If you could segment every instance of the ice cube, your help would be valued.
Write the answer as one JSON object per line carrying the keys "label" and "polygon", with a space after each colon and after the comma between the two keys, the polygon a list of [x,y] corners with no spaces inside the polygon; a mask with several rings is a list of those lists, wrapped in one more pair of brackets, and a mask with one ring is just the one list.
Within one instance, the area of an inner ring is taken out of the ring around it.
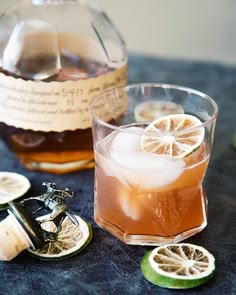
{"label": "ice cube", "polygon": [[129,190],[130,186],[127,181],[123,175],[123,172],[121,168],[117,167],[117,164],[109,157],[102,156],[101,154],[96,153],[96,161],[98,166],[101,166],[106,176],[114,177],[115,178],[120,182],[127,188],[128,188]]}
{"label": "ice cube", "polygon": [[119,197],[118,195],[119,201],[119,203],[122,210],[125,215],[135,221],[136,219],[137,221],[140,217],[142,208],[140,207],[139,200],[134,196],[132,196],[130,192],[121,187],[120,186]]}
{"label": "ice cube", "polygon": [[[140,144],[141,138],[140,140],[141,135],[139,134],[130,133],[122,132],[117,132],[112,142],[112,145],[111,150],[115,152],[132,152],[136,151],[140,149]],[[134,130],[139,131],[137,130],[143,131],[143,129],[136,127],[125,128],[131,132]]]}
{"label": "ice cube", "polygon": [[153,189],[158,189],[176,180],[183,172],[185,166],[185,162],[180,159],[173,159],[159,156],[141,151],[134,152],[125,153],[119,152],[111,152],[111,157],[115,163],[116,163],[122,174],[129,184],[131,186],[137,187],[144,190]]}
{"label": "ice cube", "polygon": [[[140,146],[141,136],[140,134],[120,132],[114,132],[113,136],[111,137],[109,141],[105,142],[108,146],[104,149],[107,151],[101,162],[104,170],[107,176],[111,176],[117,178],[126,188],[131,189],[135,188],[145,190],[149,190],[158,189],[174,181],[183,173],[185,165],[184,161],[180,159],[173,159],[142,151]],[[130,127],[129,130],[142,130],[141,128],[135,127]],[[110,143],[111,145],[110,152],[108,152]]]}

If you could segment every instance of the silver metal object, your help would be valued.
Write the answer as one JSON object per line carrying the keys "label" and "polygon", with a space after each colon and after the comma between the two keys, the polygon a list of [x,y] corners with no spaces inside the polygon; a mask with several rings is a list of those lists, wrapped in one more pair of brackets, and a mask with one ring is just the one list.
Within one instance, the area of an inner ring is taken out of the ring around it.
{"label": "silver metal object", "polygon": [[[74,225],[79,225],[77,220],[74,215],[70,212],[69,208],[65,203],[65,199],[68,197],[73,197],[73,193],[70,189],[66,188],[67,189],[62,190],[57,187],[56,183],[43,182],[41,185],[46,186],[47,190],[44,194],[34,197],[25,199],[20,203],[25,207],[27,207],[27,203],[33,201],[37,201],[39,207],[31,213],[33,215],[45,209],[51,211],[50,213],[40,216],[35,219],[41,227],[43,235],[44,242],[52,242],[57,241],[58,235],[61,229],[61,226],[65,218],[68,217]],[[50,231],[43,229],[43,225],[49,222],[53,222],[56,226],[56,230]]]}
{"label": "silver metal object", "polygon": [[[73,196],[73,193],[67,188],[63,190],[59,189],[55,183],[50,183],[44,182],[43,184],[47,189],[46,193],[39,196],[28,198],[18,203],[12,201],[8,203],[9,208],[8,211],[9,215],[4,220],[0,222],[0,261],[10,261],[25,249],[30,248],[35,251],[44,247],[46,243],[58,241],[57,240],[64,220],[67,216],[74,224],[79,226],[77,219],[69,210],[69,208],[65,203],[65,198]],[[36,201],[36,204],[31,203]]]}

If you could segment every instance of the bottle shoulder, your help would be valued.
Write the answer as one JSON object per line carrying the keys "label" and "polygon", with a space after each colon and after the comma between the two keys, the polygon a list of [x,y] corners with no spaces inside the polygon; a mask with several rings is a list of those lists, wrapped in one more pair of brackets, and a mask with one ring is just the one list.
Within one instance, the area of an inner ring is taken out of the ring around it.
{"label": "bottle shoulder", "polygon": [[77,75],[79,69],[79,76],[83,75],[84,70],[90,76],[95,76],[106,68],[117,68],[123,63],[127,62],[127,55],[125,43],[118,31],[106,13],[95,6],[87,5],[87,1],[61,1],[63,0],[50,1],[51,4],[47,4],[48,0],[37,0],[46,3],[45,5],[36,5],[30,0],[21,0],[15,5],[7,9],[0,18],[0,68],[16,75],[31,79],[46,79],[60,72],[69,72],[69,75]]}

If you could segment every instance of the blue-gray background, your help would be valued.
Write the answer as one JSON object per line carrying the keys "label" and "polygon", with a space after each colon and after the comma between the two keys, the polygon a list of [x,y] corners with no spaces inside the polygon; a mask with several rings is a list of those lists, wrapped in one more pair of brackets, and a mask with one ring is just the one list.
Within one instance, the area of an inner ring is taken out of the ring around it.
{"label": "blue-gray background", "polygon": [[[72,209],[92,224],[94,235],[92,243],[79,255],[60,262],[42,262],[34,259],[24,252],[11,262],[0,262],[0,294],[25,295],[29,294],[86,295],[112,295],[171,294],[177,294],[181,291],[172,291],[154,286],[144,279],[140,269],[140,261],[148,247],[125,245],[96,226],[93,220],[93,170],[82,171],[61,176],[50,174],[31,172],[21,167],[14,155],[5,148],[4,144],[0,142],[0,171],[12,171],[22,173],[30,179],[32,186],[27,196],[40,194],[43,190],[40,184],[44,181],[54,181],[61,187],[69,187],[75,192],[75,196],[70,202]],[[207,228],[202,232],[186,241],[204,246],[216,256],[216,273],[214,278],[206,284],[198,288],[180,292],[184,294],[224,294],[231,295],[236,294],[236,257],[235,252],[236,230],[236,191],[235,187],[236,173],[236,151],[232,149],[231,143],[236,127],[236,69],[212,63],[205,63],[170,60],[139,56],[129,56],[129,82],[162,82],[176,84],[194,88],[204,92],[213,97],[219,106],[219,115],[215,135],[215,142],[212,156],[205,180],[205,186],[209,201],[209,220]],[[0,219],[5,217],[7,213],[1,212]]]}

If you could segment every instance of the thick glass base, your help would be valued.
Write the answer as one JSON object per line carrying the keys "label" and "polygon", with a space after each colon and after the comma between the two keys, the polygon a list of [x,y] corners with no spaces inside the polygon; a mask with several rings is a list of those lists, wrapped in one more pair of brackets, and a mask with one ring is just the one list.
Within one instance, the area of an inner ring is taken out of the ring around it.
{"label": "thick glass base", "polygon": [[155,246],[156,246],[169,243],[177,243],[190,237],[200,232],[206,227],[207,223],[207,221],[195,228],[187,230],[184,232],[174,236],[161,237],[159,236],[141,234],[139,235],[127,233],[124,232],[113,224],[111,224],[105,220],[101,219],[102,218],[95,217],[95,222],[103,229],[107,231],[120,240],[125,243],[131,245]]}
{"label": "thick glass base", "polygon": [[52,173],[63,174],[84,169],[89,169],[94,167],[94,156],[92,140],[92,132],[91,128],[74,130],[68,130],[61,132],[47,132],[28,130],[12,127],[0,122],[0,135],[5,143],[9,148],[17,157],[26,169]]}
{"label": "thick glass base", "polygon": [[[191,228],[187,228],[183,231],[179,233],[167,236],[162,236],[158,235],[158,227],[155,235],[151,234],[145,234],[145,232],[138,234],[136,233],[134,234],[130,232],[122,230],[118,225],[111,222],[107,220],[100,216],[95,205],[95,215],[94,219],[98,226],[107,231],[114,236],[123,242],[127,244],[133,245],[137,245],[156,246],[169,243],[177,243],[190,237],[202,231],[206,227],[207,223],[207,200],[206,195],[204,190],[202,189],[201,201],[202,207],[201,205],[202,217],[203,215],[202,223],[196,226]],[[148,228],[147,231],[148,233]]]}
{"label": "thick glass base", "polygon": [[44,152],[36,153],[17,153],[18,158],[21,162],[27,169],[46,172],[59,174],[63,174],[79,170],[88,169],[93,168],[95,164],[94,161],[94,155],[92,151],[87,151],[69,152],[55,152],[49,153],[51,152],[42,153]]}

